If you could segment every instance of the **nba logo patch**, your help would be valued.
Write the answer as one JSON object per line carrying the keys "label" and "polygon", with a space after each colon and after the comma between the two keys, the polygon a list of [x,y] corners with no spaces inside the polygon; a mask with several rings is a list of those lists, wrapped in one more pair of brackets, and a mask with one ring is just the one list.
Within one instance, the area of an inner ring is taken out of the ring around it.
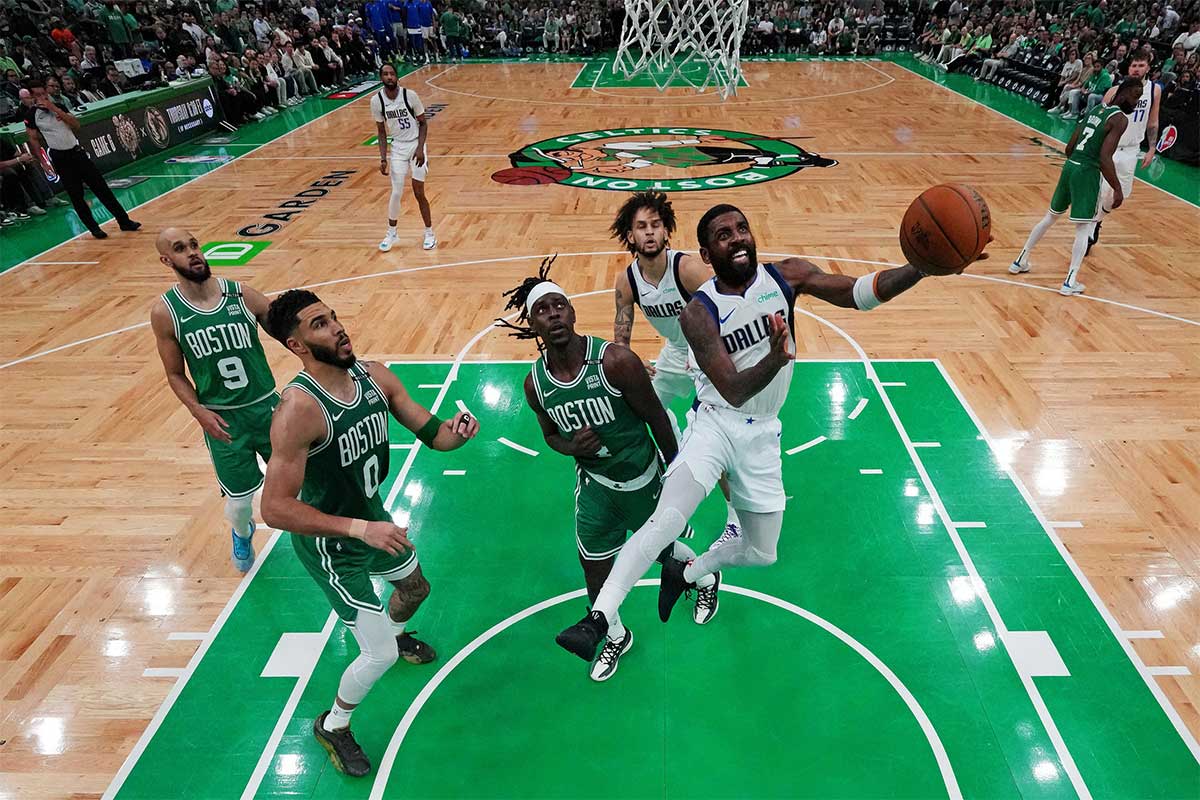
{"label": "nba logo patch", "polygon": [[589,389],[596,389],[600,387],[601,383],[599,376],[591,375],[586,380],[586,387]]}

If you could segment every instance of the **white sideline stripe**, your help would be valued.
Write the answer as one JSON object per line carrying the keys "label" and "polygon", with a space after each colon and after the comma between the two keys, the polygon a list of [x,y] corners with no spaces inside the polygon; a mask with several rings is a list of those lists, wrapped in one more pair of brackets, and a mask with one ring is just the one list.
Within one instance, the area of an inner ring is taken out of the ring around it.
{"label": "white sideline stripe", "polygon": [[952,526],[957,529],[982,529],[987,527],[986,523],[981,521],[969,521],[965,522],[951,522]]}
{"label": "white sideline stripe", "polygon": [[[308,670],[299,676],[267,743],[241,796],[245,800],[254,797],[274,758],[278,745],[311,678],[315,664],[315,659]],[[331,610],[320,633],[309,633],[313,637],[311,646],[316,647],[317,658],[323,650],[333,630],[338,617]]]}
{"label": "white sideline stripe", "polygon": [[456,400],[455,402],[457,407],[461,413],[466,414],[471,414],[468,408],[462,400]]}
{"label": "white sideline stripe", "polygon": [[34,265],[97,265],[101,262],[95,261],[26,261],[25,264]]}
{"label": "white sideline stripe", "polygon": [[864,475],[882,475],[884,470],[880,469],[860,469],[859,472]]}
{"label": "white sideline stripe", "polygon": [[1160,630],[1125,630],[1120,633],[1126,639],[1161,639],[1165,638],[1164,633]]}
{"label": "white sideline stripe", "polygon": [[1043,630],[1034,631],[1008,631],[1002,639],[1009,654],[1020,673],[1031,677],[1070,677],[1070,673],[1055,646],[1048,632]]}
{"label": "white sideline stripe", "polygon": [[228,618],[282,534],[276,531],[256,558],[255,563],[239,583],[233,594],[220,613],[211,630],[211,636],[203,641],[187,664],[184,675],[176,682],[105,791],[102,800],[111,800],[118,792],[172,707]]}
{"label": "white sideline stripe", "polygon": [[[1065,145],[1066,143],[1049,134],[1043,132],[967,95],[956,91],[950,87],[939,83],[900,63],[892,61],[888,62],[939,87],[951,92],[955,95],[998,114],[1023,127],[1036,133],[1040,136]],[[1135,176],[1137,180],[1191,206],[1200,208],[1197,204],[1178,196],[1139,177]]]}
{"label": "white sideline stripe", "polygon": [[890,387],[888,388],[897,387],[906,387],[906,382],[881,382],[880,385],[884,387]]}
{"label": "white sideline stripe", "polygon": [[504,437],[500,437],[497,441],[501,444],[531,456],[537,456],[539,452],[515,443]]}
{"label": "white sideline stripe", "polygon": [[418,387],[420,389],[441,389],[444,384],[419,384]]}
{"label": "white sideline stripe", "polygon": [[1048,523],[1052,528],[1084,528],[1082,521],[1053,521]]}
{"label": "white sideline stripe", "polygon": [[[864,645],[836,625],[809,611],[779,598],[757,591],[723,583],[721,590],[761,601],[796,615],[817,626],[843,643],[871,665],[890,685],[903,701],[919,725],[935,758],[948,795],[953,800],[961,800],[962,796],[952,764],[934,726],[917,699],[894,672],[877,656]],[[452,671],[483,645],[512,626],[544,610],[586,594],[586,589],[579,589],[546,599],[512,615],[483,632],[451,657],[426,684],[410,704],[392,736],[376,773],[369,800],[382,800],[398,753],[409,730],[423,707]],[[641,579],[635,585],[642,587],[659,585],[658,579]]]}
{"label": "white sideline stripe", "polygon": [[284,677],[307,679],[315,667],[327,638],[318,632],[286,632],[281,635],[261,673],[261,677],[267,678]]}
{"label": "white sideline stripe", "polygon": [[852,420],[856,420],[868,404],[868,398],[861,398],[851,413],[849,414],[848,419]]}
{"label": "white sideline stripe", "polygon": [[186,673],[186,668],[148,668],[143,671],[143,677],[158,678],[164,677],[177,679],[183,677]]}
{"label": "white sideline stripe", "polygon": [[1187,666],[1151,666],[1147,668],[1149,674],[1157,677],[1166,676],[1189,676],[1192,674]]}
{"label": "white sideline stripe", "polygon": [[[1143,677],[1143,681],[1160,706],[1195,759],[1200,762],[1200,746],[1191,732],[1128,640],[1121,635],[1121,628],[1061,539],[1050,524],[1024,483],[1009,465],[1000,464],[1002,468],[1009,477],[1053,543],[1069,569],[1113,634],[1131,662]],[[935,359],[936,366],[991,450],[995,453],[995,445],[990,435],[940,360]]]}
{"label": "white sideline stripe", "polygon": [[466,470],[444,470],[442,474],[445,476],[462,476],[466,475]]}
{"label": "white sideline stripe", "polygon": [[912,446],[916,448],[940,448],[942,443],[938,442],[912,442]]}
{"label": "white sideline stripe", "polygon": [[786,455],[792,455],[817,445],[827,440],[827,436],[821,435],[805,443],[787,450],[785,452]]}
{"label": "white sideline stripe", "polygon": [[[294,288],[311,289],[383,277],[448,268],[541,259],[555,254],[546,253],[536,255],[481,259],[391,270],[317,282]],[[1,363],[0,370],[100,339],[149,326],[149,322],[141,322]],[[1085,294],[1077,296],[1075,300],[1095,301],[1200,327],[1200,322],[1142,307]],[[807,254],[797,254],[801,258],[891,267],[903,266],[890,262]],[[1000,282],[1030,289],[1057,293],[1057,289],[987,276],[964,273],[959,278]],[[570,257],[627,255],[627,251],[595,251],[557,254],[564,258]],[[936,359],[875,359],[874,363],[932,361]],[[845,363],[848,359],[801,359],[813,363]],[[772,257],[791,257],[796,254],[765,252],[761,255]],[[509,362],[501,360],[488,360],[482,363],[531,363],[527,361]],[[387,363],[443,363],[447,362],[401,361]],[[270,297],[280,294],[283,289],[264,293]],[[0,275],[8,275],[18,267],[13,267]]]}
{"label": "white sideline stripe", "polygon": [[389,448],[393,450],[410,449],[416,447],[418,443],[415,442],[411,443],[393,443],[389,444]]}
{"label": "white sideline stripe", "polygon": [[[797,307],[794,312],[807,316],[824,324],[844,339],[860,357],[868,378],[875,384],[880,398],[902,441],[942,524],[969,576],[976,594],[1002,641],[1009,632],[987,587],[961,537],[953,526],[948,512],[887,392],[875,370],[874,365],[860,344],[840,327],[826,319],[805,309]],[[1023,686],[1053,746],[1057,757],[1080,800],[1091,800],[1091,794],[1039,690],[1031,677],[1017,671]]]}
{"label": "white sideline stripe", "polygon": [[202,641],[208,638],[209,632],[170,632],[166,638],[170,641]]}

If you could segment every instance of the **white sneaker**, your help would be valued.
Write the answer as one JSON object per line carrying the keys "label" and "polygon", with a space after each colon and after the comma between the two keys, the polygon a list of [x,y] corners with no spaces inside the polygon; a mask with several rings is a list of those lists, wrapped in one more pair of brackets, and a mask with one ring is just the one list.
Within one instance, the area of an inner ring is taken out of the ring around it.
{"label": "white sneaker", "polygon": [[437,239],[433,232],[426,232],[423,239],[423,249],[428,250],[434,249],[437,244]]}
{"label": "white sneaker", "polygon": [[625,636],[618,642],[605,638],[604,644],[599,656],[591,665],[589,669],[589,675],[592,680],[599,682],[605,681],[612,677],[617,670],[620,657],[632,647],[633,639],[631,630],[627,628]]}
{"label": "white sneaker", "polygon": [[1059,294],[1065,296],[1079,295],[1084,293],[1086,287],[1082,284],[1077,282],[1073,283],[1065,283],[1059,288]]}
{"label": "white sneaker", "polygon": [[379,245],[379,250],[383,252],[389,251],[399,240],[398,234],[394,231],[388,231],[384,238]]}
{"label": "white sneaker", "polygon": [[1008,269],[1009,273],[1014,275],[1027,273],[1032,269],[1028,261],[1024,265],[1018,260],[1014,260],[1010,265]]}

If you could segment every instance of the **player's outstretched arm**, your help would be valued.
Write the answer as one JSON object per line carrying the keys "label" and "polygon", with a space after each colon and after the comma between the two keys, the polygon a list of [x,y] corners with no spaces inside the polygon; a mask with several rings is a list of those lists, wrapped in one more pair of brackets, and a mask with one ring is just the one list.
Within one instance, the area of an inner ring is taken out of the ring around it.
{"label": "player's outstretched arm", "polygon": [[1113,156],[1128,125],[1128,117],[1123,114],[1113,114],[1106,123],[1106,134],[1099,155],[1100,172],[1113,191],[1112,209],[1118,208],[1123,202],[1123,193],[1114,165]]}
{"label": "player's outstretched arm", "polygon": [[226,444],[233,440],[227,430],[228,424],[220,414],[201,405],[194,386],[185,373],[185,359],[175,334],[173,322],[165,300],[159,299],[151,311],[151,326],[155,337],[156,347],[170,387],[180,401],[198,422],[206,434]]}
{"label": "player's outstretched arm", "polygon": [[628,348],[611,346],[605,350],[602,366],[606,380],[622,393],[631,410],[649,427],[660,452],[667,463],[673,462],[678,450],[678,444],[666,412],[652,385],[639,357]]}
{"label": "player's outstretched arm", "polygon": [[825,272],[815,265],[803,259],[789,258],[777,263],[777,268],[784,279],[797,294],[807,294],[837,306],[868,311],[883,302],[888,301],[916,285],[925,276],[911,265],[884,270],[857,279],[849,276]]}
{"label": "player's outstretched arm", "polygon": [[789,334],[786,322],[778,316],[771,316],[771,351],[751,368],[738,372],[721,339],[718,325],[708,308],[696,300],[692,300],[685,308],[680,317],[681,327],[699,366],[725,400],[735,407],[739,407],[768,385],[781,368],[794,358],[788,347]]}
{"label": "player's outstretched arm", "polygon": [[573,437],[569,439],[561,435],[558,428],[542,406],[533,383],[533,375],[527,375],[524,384],[524,388],[527,404],[534,411],[546,443],[558,453],[573,457],[589,457],[597,454],[602,445],[596,432],[588,426],[576,431]]}
{"label": "player's outstretched arm", "polygon": [[379,385],[386,395],[391,413],[402,425],[415,434],[422,443],[435,450],[448,451],[459,448],[478,433],[479,425],[477,420],[462,412],[457,413],[452,419],[443,421],[412,399],[397,376],[379,362],[365,362],[372,379]]}
{"label": "player's outstretched arm", "polygon": [[285,391],[272,419],[270,434],[273,454],[268,463],[261,504],[262,517],[268,526],[300,535],[318,537],[352,537],[395,555],[414,548],[406,536],[406,531],[389,522],[371,522],[326,514],[298,499],[304,479],[309,447],[328,436],[325,419],[315,399],[299,390]]}

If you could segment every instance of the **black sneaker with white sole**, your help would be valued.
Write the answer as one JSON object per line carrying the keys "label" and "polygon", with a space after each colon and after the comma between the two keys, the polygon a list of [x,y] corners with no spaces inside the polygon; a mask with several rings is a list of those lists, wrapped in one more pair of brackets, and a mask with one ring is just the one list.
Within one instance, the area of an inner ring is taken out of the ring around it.
{"label": "black sneaker with white sole", "polygon": [[590,666],[589,673],[592,680],[599,682],[605,681],[612,677],[617,670],[620,658],[631,648],[633,641],[632,631],[627,628],[625,634],[619,642],[606,637],[604,645],[598,657]]}
{"label": "black sneaker with white sole", "polygon": [[696,624],[703,625],[711,621],[715,616],[719,607],[719,597],[718,593],[721,582],[721,571],[713,573],[714,583],[708,587],[696,587],[696,600],[693,612],[693,619]]}
{"label": "black sneaker with white sole", "polygon": [[565,629],[556,636],[556,643],[560,646],[584,660],[590,662],[596,658],[596,649],[607,634],[608,622],[603,612],[593,610],[579,622]]}
{"label": "black sneaker with white sole", "polygon": [[349,727],[331,731],[325,730],[323,724],[330,711],[326,711],[319,716],[314,724],[314,734],[321,745],[328,753],[335,768],[340,772],[353,777],[361,777],[369,773],[371,769],[370,761],[356,741]]}

